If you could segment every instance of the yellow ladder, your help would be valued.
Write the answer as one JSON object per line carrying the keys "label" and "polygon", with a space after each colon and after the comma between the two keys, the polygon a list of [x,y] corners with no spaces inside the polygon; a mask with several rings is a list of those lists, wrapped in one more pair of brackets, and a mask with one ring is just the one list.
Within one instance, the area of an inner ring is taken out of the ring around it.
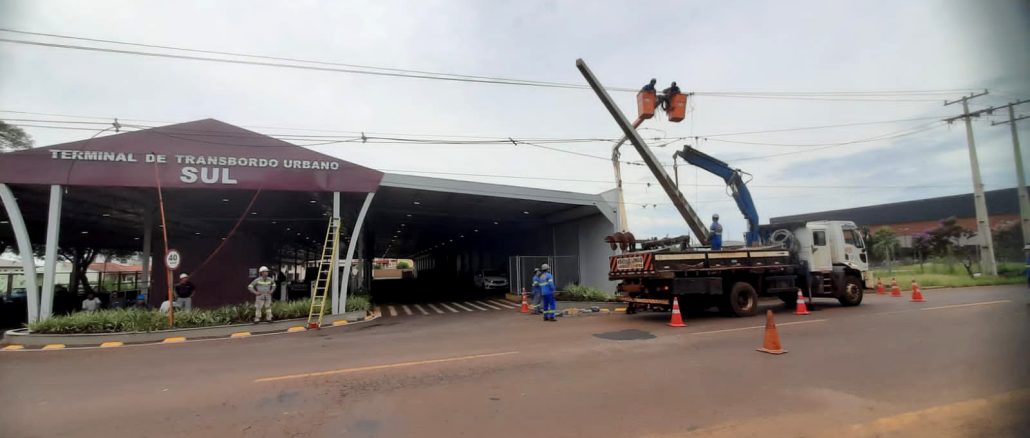
{"label": "yellow ladder", "polygon": [[329,222],[321,257],[318,263],[318,272],[311,294],[311,303],[307,325],[311,329],[321,328],[328,293],[332,288],[335,273],[332,268],[333,261],[338,259],[338,249],[340,237],[340,218],[332,218]]}

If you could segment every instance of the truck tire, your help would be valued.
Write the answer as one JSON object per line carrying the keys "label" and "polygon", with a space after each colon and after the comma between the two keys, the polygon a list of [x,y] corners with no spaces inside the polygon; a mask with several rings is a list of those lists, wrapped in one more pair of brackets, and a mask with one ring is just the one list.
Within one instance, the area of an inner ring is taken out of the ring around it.
{"label": "truck tire", "polygon": [[737,317],[753,316],[757,313],[758,301],[758,296],[754,288],[748,282],[736,282],[732,287],[729,294],[725,296],[723,311],[729,315]]}
{"label": "truck tire", "polygon": [[844,290],[837,299],[845,307],[857,306],[861,304],[863,297],[863,285],[861,280],[854,276],[846,276],[845,279]]}

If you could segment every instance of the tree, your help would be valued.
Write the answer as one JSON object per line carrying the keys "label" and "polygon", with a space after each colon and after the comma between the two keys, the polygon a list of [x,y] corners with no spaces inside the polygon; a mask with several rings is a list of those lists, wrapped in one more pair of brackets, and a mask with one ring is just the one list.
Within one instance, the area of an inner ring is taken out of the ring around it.
{"label": "tree", "polygon": [[896,234],[890,227],[881,227],[872,237],[872,248],[875,254],[883,258],[881,259],[888,263],[893,260],[893,256],[899,245]]}
{"label": "tree", "polygon": [[924,232],[913,236],[912,243],[912,247],[915,254],[914,254],[920,265],[921,272],[926,260],[931,250],[931,238],[929,234]]}
{"label": "tree", "polygon": [[410,269],[411,267],[409,263],[405,261],[399,261],[396,266],[397,266],[397,269]]}
{"label": "tree", "polygon": [[33,140],[25,131],[18,127],[0,121],[0,152],[8,152],[33,148]]}

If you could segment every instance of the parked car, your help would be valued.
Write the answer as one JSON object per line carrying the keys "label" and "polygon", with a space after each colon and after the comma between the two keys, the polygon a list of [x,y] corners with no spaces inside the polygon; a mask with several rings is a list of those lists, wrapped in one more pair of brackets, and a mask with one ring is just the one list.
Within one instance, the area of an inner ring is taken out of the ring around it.
{"label": "parked car", "polygon": [[27,299],[27,288],[13,288],[10,294],[3,297],[3,302],[9,304],[24,304]]}
{"label": "parked car", "polygon": [[485,270],[477,273],[474,278],[475,287],[488,290],[495,289],[506,289],[509,283],[506,274],[498,271],[490,270]]}

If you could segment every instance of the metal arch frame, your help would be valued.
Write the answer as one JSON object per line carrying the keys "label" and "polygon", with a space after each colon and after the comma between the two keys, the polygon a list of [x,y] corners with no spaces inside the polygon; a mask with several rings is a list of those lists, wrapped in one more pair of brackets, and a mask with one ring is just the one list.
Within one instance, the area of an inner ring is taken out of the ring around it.
{"label": "metal arch frame", "polygon": [[56,276],[57,250],[60,233],[62,204],[63,198],[63,187],[59,185],[50,185],[50,193],[48,219],[45,245],[43,287],[38,319],[47,319],[52,316],[55,290]]}
{"label": "metal arch frame", "polygon": [[23,275],[25,279],[27,292],[28,318],[29,323],[35,322],[39,316],[39,291],[36,281],[34,258],[31,243],[23,217],[12,192],[6,184],[0,183],[0,198],[5,208],[15,235],[23,268]]}
{"label": "metal arch frame", "polygon": [[339,290],[333,302],[333,314],[345,313],[346,308],[346,301],[353,263],[353,258],[359,236],[369,208],[376,192],[368,192],[365,199],[352,230],[344,265],[341,281],[337,282],[339,286]]}

